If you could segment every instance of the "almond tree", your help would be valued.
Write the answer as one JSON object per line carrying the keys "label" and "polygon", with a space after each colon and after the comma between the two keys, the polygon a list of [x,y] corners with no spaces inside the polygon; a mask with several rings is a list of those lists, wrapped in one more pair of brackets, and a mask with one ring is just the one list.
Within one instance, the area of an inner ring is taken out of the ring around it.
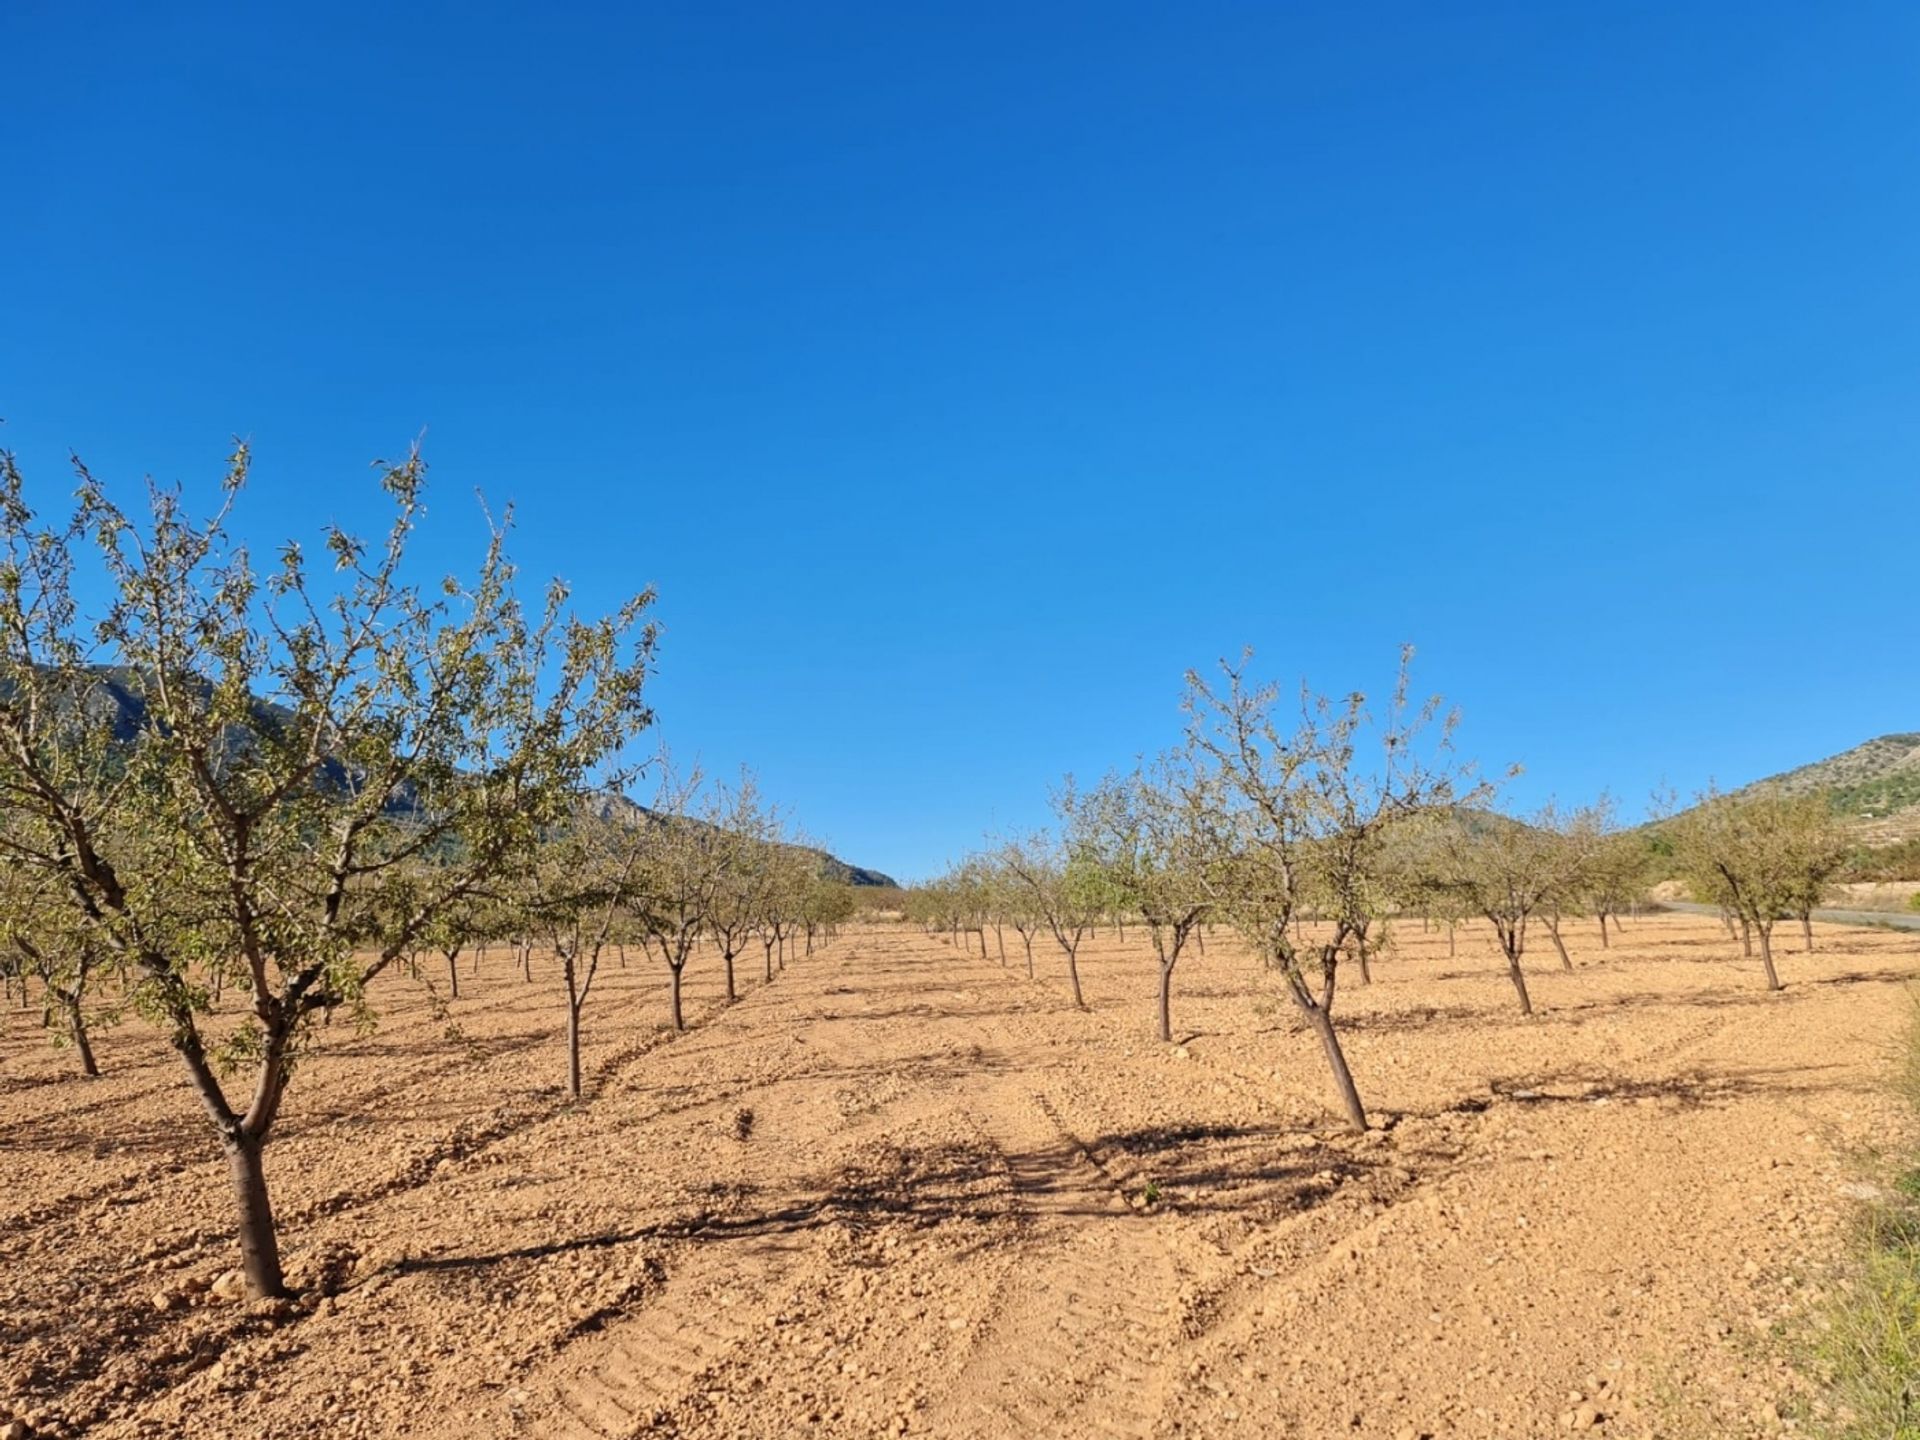
{"label": "almond tree", "polygon": [[945,928],[945,902],[939,878],[912,886],[905,897],[904,908],[906,919],[919,926],[929,938],[939,937]]}
{"label": "almond tree", "polygon": [[785,881],[785,847],[780,838],[781,826],[775,820],[756,845],[753,863],[758,879],[752,890],[749,920],[749,934],[763,946],[763,981],[770,984],[775,979],[775,951],[780,939],[776,918],[782,908],[781,892]]}
{"label": "almond tree", "polygon": [[1484,916],[1493,926],[1523,1015],[1532,1015],[1533,1008],[1522,964],[1531,921],[1563,905],[1578,883],[1561,817],[1551,805],[1524,819],[1490,812],[1461,812],[1443,818],[1434,830],[1429,872],[1432,884],[1452,894],[1462,905]]}
{"label": "almond tree", "polygon": [[984,917],[994,928],[997,956],[1003,968],[1009,964],[1003,930],[1011,924],[1026,945],[1028,967],[1031,972],[1031,948],[1032,920],[1023,918],[1026,901],[1024,889],[1005,867],[997,853],[983,851],[970,862],[976,866],[983,895]]}
{"label": "almond tree", "polygon": [[1587,868],[1584,894],[1587,908],[1598,919],[1602,949],[1610,947],[1608,924],[1642,900],[1648,888],[1651,869],[1651,853],[1644,835],[1613,828],[1610,809],[1601,812],[1600,832]]}
{"label": "almond tree", "polygon": [[990,858],[996,875],[995,894],[1007,924],[1013,927],[1021,940],[1027,976],[1032,979],[1035,973],[1033,942],[1045,923],[1034,890],[1022,880],[1017,870],[1010,863],[1006,851],[1004,846]]}
{"label": "almond tree", "polygon": [[990,926],[994,932],[997,958],[1003,969],[1008,963],[1004,935],[1006,909],[1003,891],[1007,878],[986,854],[977,854],[969,857],[966,865],[976,894],[983,958],[986,954],[985,931]]}
{"label": "almond tree", "polygon": [[762,944],[766,981],[774,979],[776,961],[784,969],[788,939],[799,923],[813,861],[804,845],[796,839],[780,840],[776,832],[764,846],[759,862],[763,868],[763,881],[757,897],[754,928]]}
{"label": "almond tree", "polygon": [[1125,776],[1111,776],[1079,799],[1095,849],[1121,912],[1130,911],[1145,921],[1158,963],[1157,1030],[1160,1040],[1171,1042],[1170,997],[1175,964],[1209,908],[1207,869],[1219,851],[1219,838],[1210,827],[1219,807],[1209,790],[1210,778],[1193,764],[1190,754],[1170,754],[1142,764]]}
{"label": "almond tree", "polygon": [[[59,896],[39,893],[46,876],[15,870],[3,878],[11,882],[0,900],[0,924],[21,976],[23,1000],[27,973],[40,977],[47,1019],[56,1008],[64,1021],[55,1043],[73,1047],[83,1075],[90,1078],[100,1075],[90,1036],[89,1006],[91,986],[108,958],[91,926],[78,922]],[[104,1011],[97,1018],[112,1020],[116,1012]]]}
{"label": "almond tree", "polygon": [[543,934],[560,966],[566,999],[567,1091],[576,1101],[582,1094],[580,1049],[582,1012],[593,988],[603,955],[613,941],[620,918],[638,901],[639,865],[645,843],[641,829],[624,816],[606,817],[584,809],[547,839],[522,885],[520,902],[528,928]]}
{"label": "almond tree", "polygon": [[1718,905],[1741,921],[1742,929],[1756,939],[1768,990],[1781,990],[1770,941],[1776,921],[1790,915],[1800,916],[1811,948],[1811,915],[1844,856],[1824,797],[1767,795],[1744,798],[1725,796],[1709,789],[1691,809],[1667,823],[1682,869],[1696,898]]}
{"label": "almond tree", "polygon": [[[328,567],[316,574],[298,543],[285,544],[264,574],[228,527],[249,468],[244,445],[228,465],[222,503],[209,520],[193,520],[175,491],[149,486],[146,519],[131,519],[83,467],[71,517],[49,526],[35,518],[12,456],[0,457],[0,857],[53,880],[70,914],[133,983],[133,1002],[163,1026],[231,1171],[246,1287],[257,1298],[285,1289],[263,1155],[315,1014],[362,1004],[369,983],[420,946],[437,916],[520,870],[541,831],[569,809],[575,793],[651,719],[641,697],[654,645],[644,593],[602,621],[575,620],[557,583],[531,612],[520,603],[502,529],[494,529],[474,580],[417,589],[403,562],[420,513],[426,469],[417,452],[382,475],[395,515],[383,543],[371,548],[337,527],[324,532]],[[236,1029],[217,1026],[209,1002],[216,980],[245,991],[251,1012]],[[73,570],[83,553],[98,563],[105,604],[83,616]]]}
{"label": "almond tree", "polygon": [[805,935],[806,953],[812,955],[817,937],[824,941],[837,935],[839,926],[853,915],[856,908],[849,886],[827,875],[823,864],[817,864],[809,874],[804,891],[800,918]]}
{"label": "almond tree", "polygon": [[[970,952],[972,941],[979,928],[983,908],[979,882],[972,860],[968,858],[951,870],[945,878],[944,885],[952,942],[964,953]],[[981,954],[985,956],[985,947],[982,941]]]}
{"label": "almond tree", "polygon": [[484,949],[484,923],[474,902],[468,902],[445,909],[423,930],[422,939],[427,946],[441,955],[446,967],[449,1000],[457,1000],[460,994],[458,966],[459,956],[472,944]]}
{"label": "almond tree", "polygon": [[981,856],[970,856],[956,871],[953,879],[956,903],[963,937],[970,933],[978,938],[981,958],[989,958],[985,933],[994,911],[994,880],[991,868]]}
{"label": "almond tree", "polygon": [[702,783],[698,770],[680,778],[662,758],[662,777],[652,810],[639,823],[644,836],[636,915],[646,944],[657,946],[670,975],[670,1020],[675,1031],[685,1030],[682,990],[685,967],[714,910],[724,878],[725,851],[715,832],[692,813]]}
{"label": "almond tree", "polygon": [[1846,863],[1850,847],[1824,795],[1797,796],[1778,810],[1776,823],[1782,827],[1791,876],[1786,901],[1788,913],[1800,920],[1806,953],[1814,951],[1812,911],[1828,901],[1834,887],[1834,880]]}
{"label": "almond tree", "polygon": [[[1383,871],[1388,834],[1410,818],[1456,803],[1465,772],[1452,761],[1453,715],[1442,718],[1438,698],[1415,707],[1408,696],[1411,650],[1405,650],[1391,700],[1376,718],[1359,692],[1337,701],[1302,691],[1298,719],[1282,721],[1277,686],[1253,682],[1247,672],[1251,651],[1237,664],[1221,663],[1223,684],[1213,685],[1189,671],[1185,701],[1191,743],[1199,755],[1211,758],[1215,812],[1209,828],[1221,838],[1222,852],[1207,872],[1215,906],[1281,978],[1307,1023],[1320,1040],[1346,1117],[1356,1130],[1367,1128],[1367,1117],[1333,1024],[1339,964],[1348,940],[1373,915],[1385,886]],[[1323,907],[1328,933],[1309,941],[1300,922],[1310,904]],[[1363,762],[1360,747],[1371,741],[1378,758]]]}
{"label": "almond tree", "polygon": [[744,769],[737,787],[712,786],[698,820],[707,830],[717,874],[705,925],[721,950],[727,1003],[738,1001],[734,960],[753,935],[761,910],[759,889],[767,882],[761,855],[773,822],[760,801],[756,780]]}
{"label": "almond tree", "polygon": [[1607,801],[1603,798],[1597,806],[1552,818],[1553,823],[1544,831],[1557,854],[1552,857],[1557,865],[1557,880],[1545,898],[1543,918],[1564,970],[1575,969],[1560,929],[1565,916],[1581,914],[1593,889],[1596,859],[1602,848],[1606,822]]}
{"label": "almond tree", "polygon": [[[1077,951],[1104,912],[1106,897],[1095,858],[1086,851],[1077,852],[1042,831],[1022,841],[1008,842],[1002,852],[1004,861],[1065,956],[1073,1002],[1077,1008],[1087,1009],[1077,968]],[[1063,814],[1073,814],[1077,803],[1070,789],[1056,803]]]}

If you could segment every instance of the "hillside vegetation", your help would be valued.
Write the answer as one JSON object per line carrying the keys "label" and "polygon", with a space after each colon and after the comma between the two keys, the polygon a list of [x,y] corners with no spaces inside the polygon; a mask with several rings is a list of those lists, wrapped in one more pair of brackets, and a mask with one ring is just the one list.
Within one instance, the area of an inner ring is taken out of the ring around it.
{"label": "hillside vegetation", "polygon": [[1884,735],[1831,757],[1754,782],[1739,794],[1777,793],[1792,794],[1823,793],[1862,843],[1875,846],[1920,837],[1920,731]]}

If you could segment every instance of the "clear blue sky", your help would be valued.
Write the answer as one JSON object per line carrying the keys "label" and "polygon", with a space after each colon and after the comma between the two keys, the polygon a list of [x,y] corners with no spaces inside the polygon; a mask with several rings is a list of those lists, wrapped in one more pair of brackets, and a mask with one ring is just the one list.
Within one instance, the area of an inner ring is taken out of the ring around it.
{"label": "clear blue sky", "polygon": [[112,480],[212,484],[231,433],[251,435],[259,461],[243,528],[265,538],[378,521],[369,462],[425,430],[436,477],[430,568],[476,553],[475,488],[518,505],[525,568],[568,576],[591,607],[654,581],[667,634],[656,699],[669,740],[719,768],[747,760],[804,821],[854,861],[920,876],[996,828],[1038,821],[1048,783],[1174,739],[1181,671],[1252,642],[1271,673],[1341,690],[1386,679],[1400,640],[1420,646],[1419,678],[1461,703],[1469,751],[1529,768],[1516,800],[1739,782],[1920,721],[1915,555],[1920,509],[1920,10],[1909,4],[1542,5],[210,5],[11,0],[0,11],[8,94],[0,141],[0,436],[51,493],[72,448]]}

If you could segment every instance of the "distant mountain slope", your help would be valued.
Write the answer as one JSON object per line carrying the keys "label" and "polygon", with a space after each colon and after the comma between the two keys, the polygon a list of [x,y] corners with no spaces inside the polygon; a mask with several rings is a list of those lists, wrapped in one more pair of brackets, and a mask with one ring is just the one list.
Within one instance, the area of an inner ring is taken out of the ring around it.
{"label": "distant mountain slope", "polygon": [[1920,731],[1880,736],[1839,754],[1755,782],[1743,788],[1738,794],[1780,793],[1794,795],[1814,793],[1826,794],[1835,811],[1862,841],[1873,844],[1889,843],[1920,835]]}
{"label": "distant mountain slope", "polygon": [[825,851],[814,851],[820,856],[824,870],[828,877],[841,883],[857,887],[898,888],[898,882],[885,873],[853,865]]}
{"label": "distant mountain slope", "polygon": [[[89,721],[106,726],[116,741],[131,745],[149,724],[141,676],[127,667],[99,665],[90,668],[97,683],[88,689],[85,701]],[[896,882],[884,873],[853,865],[825,851],[808,849],[819,858],[824,872],[830,879],[849,885],[867,887],[894,887]],[[289,713],[282,707],[263,701],[257,702],[257,724],[262,727],[280,722]],[[340,763],[329,758],[323,765],[323,784],[344,789],[349,778]],[[615,806],[638,811],[645,809],[625,796],[611,796],[598,809],[604,819],[612,813]],[[410,789],[399,795],[389,813],[403,819],[416,801]],[[231,731],[230,743],[241,746],[248,743],[244,728]]]}
{"label": "distant mountain slope", "polygon": [[[797,846],[793,848],[817,857],[823,874],[830,880],[857,887],[897,888],[897,882],[884,873],[851,864],[823,849]],[[653,811],[624,795],[604,793],[592,807],[595,814],[604,820],[619,816],[629,819],[644,815],[653,815]],[[686,823],[701,824],[706,822],[694,820]]]}

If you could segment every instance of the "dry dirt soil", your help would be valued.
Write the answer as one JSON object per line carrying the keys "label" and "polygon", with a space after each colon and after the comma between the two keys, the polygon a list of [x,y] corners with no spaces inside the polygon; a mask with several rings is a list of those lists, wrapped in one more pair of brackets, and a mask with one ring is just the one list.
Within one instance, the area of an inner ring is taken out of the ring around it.
{"label": "dry dirt soil", "polygon": [[1804,1317],[1866,1182],[1867,1158],[1906,1124],[1887,1087],[1920,958],[1920,936],[1821,927],[1813,956],[1782,930],[1784,993],[1773,996],[1711,921],[1663,916],[1631,923],[1609,952],[1580,924],[1569,974],[1546,948],[1532,960],[1537,1017],[1519,1018],[1487,932],[1398,929],[1370,987],[1349,983],[1339,1003],[1351,1061],[1379,1128],[1342,1134],[1318,1051],[1273,985],[1221,931],[1179,966],[1175,1047],[1150,1038],[1153,964],[1140,934],[1102,935],[1082,956],[1091,1014],[1072,1009],[1052,942],[1036,942],[1033,981],[1009,932],[1009,966],[906,929],[857,929],[723,1008],[711,951],[695,957],[691,1031],[670,1037],[656,967],[613,968],[587,1009],[589,1098],[564,1103],[561,998],[549,966],[524,983],[497,950],[446,1016],[406,977],[385,986],[376,1031],[334,1026],[296,1079],[268,1161],[298,1304],[218,1301],[209,1286],[234,1263],[225,1172],[167,1049],[137,1022],[100,1036],[103,1079],[79,1080],[26,1014],[10,1015],[0,1045],[0,1403],[50,1433],[120,1436],[1465,1436],[1773,1434],[1789,1427],[1800,1383],[1765,1336]]}

